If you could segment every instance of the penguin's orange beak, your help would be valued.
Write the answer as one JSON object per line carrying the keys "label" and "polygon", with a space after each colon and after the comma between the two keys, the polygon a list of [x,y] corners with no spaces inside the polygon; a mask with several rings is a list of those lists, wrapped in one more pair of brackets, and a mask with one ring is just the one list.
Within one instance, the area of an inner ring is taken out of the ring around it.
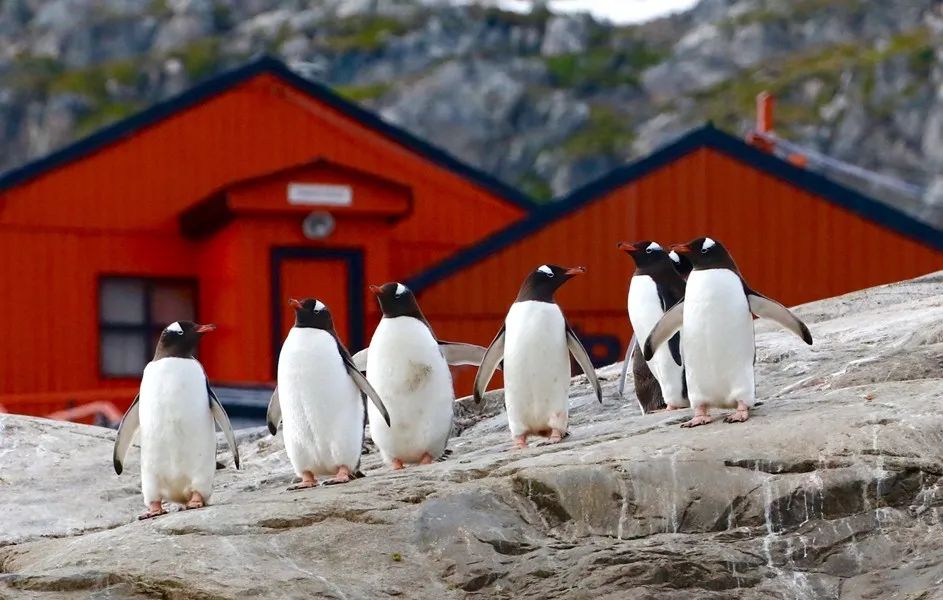
{"label": "penguin's orange beak", "polygon": [[569,276],[573,276],[585,273],[586,272],[586,268],[582,266],[578,266],[576,267],[570,268],[565,271],[565,274]]}
{"label": "penguin's orange beak", "polygon": [[671,246],[671,250],[681,254],[690,253],[691,251],[687,244],[677,244]]}
{"label": "penguin's orange beak", "polygon": [[371,285],[369,287],[370,291],[376,295],[379,295],[381,292],[381,286]]}
{"label": "penguin's orange beak", "polygon": [[298,300],[293,298],[289,298],[288,303],[290,307],[297,310],[302,308],[302,303]]}
{"label": "penguin's orange beak", "polygon": [[198,333],[203,334],[210,332],[215,331],[217,327],[215,324],[205,324],[203,325],[198,325],[195,331]]}
{"label": "penguin's orange beak", "polygon": [[618,243],[617,248],[625,252],[630,252],[637,251],[638,249],[635,243],[625,242],[623,241]]}

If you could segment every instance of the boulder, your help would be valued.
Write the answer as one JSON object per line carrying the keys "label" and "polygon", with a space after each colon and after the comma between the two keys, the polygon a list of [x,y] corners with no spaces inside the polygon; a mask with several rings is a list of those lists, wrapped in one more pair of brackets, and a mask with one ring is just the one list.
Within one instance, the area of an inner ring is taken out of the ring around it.
{"label": "boulder", "polygon": [[[494,598],[869,598],[932,597],[942,575],[943,457],[943,271],[919,279],[863,291],[797,308],[816,340],[810,348],[773,324],[757,321],[757,379],[759,406],[746,424],[715,423],[689,431],[678,428],[686,413],[639,414],[630,385],[625,399],[615,396],[620,364],[601,369],[605,403],[596,404],[584,376],[573,379],[571,435],[560,444],[513,451],[498,390],[479,407],[466,398],[457,403],[457,436],[450,441],[452,455],[440,463],[393,472],[372,452],[364,457],[365,477],[344,485],[288,493],[293,476],[281,440],[260,429],[239,431],[243,470],[220,469],[211,506],[140,522],[134,518],[142,509],[137,448],[132,448],[126,473],[117,477],[111,469],[112,430],[11,415],[0,416],[0,597],[49,598],[462,598],[471,593]],[[220,459],[232,465],[220,438]]]}

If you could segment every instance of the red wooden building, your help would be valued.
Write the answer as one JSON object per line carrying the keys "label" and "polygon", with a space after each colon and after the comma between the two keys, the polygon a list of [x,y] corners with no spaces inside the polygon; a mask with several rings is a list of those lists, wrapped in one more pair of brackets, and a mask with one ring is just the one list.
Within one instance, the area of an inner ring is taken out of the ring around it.
{"label": "red wooden building", "polygon": [[[657,240],[665,245],[708,235],[725,243],[750,285],[790,306],[943,269],[943,233],[889,206],[778,158],[708,125],[692,131],[653,154],[617,170],[450,257],[407,282],[417,292],[424,311],[441,336],[487,345],[495,334],[525,275],[542,263],[588,266],[588,273],[563,286],[557,298],[598,366],[622,359],[631,332],[626,313],[627,280],[634,268],[631,259],[615,248],[618,241]],[[467,392],[474,376],[462,375],[458,387]]]}
{"label": "red wooden building", "polygon": [[[400,279],[416,290],[439,337],[487,344],[495,333],[525,274],[542,263],[585,264],[590,273],[564,287],[559,299],[600,364],[620,358],[630,333],[625,313],[626,282],[631,261],[615,249],[616,241],[649,238],[672,243],[708,233],[728,245],[752,285],[789,305],[943,269],[943,233],[823,177],[793,165],[708,126],[692,132],[650,156],[618,170],[548,206],[535,210],[524,195],[295,74],[273,59],[262,59],[215,79],[0,178],[0,399],[8,411],[45,415],[70,403],[107,400],[123,409],[133,397],[156,336],[166,323],[186,317],[215,322],[220,328],[205,340],[200,357],[214,381],[244,384],[271,383],[276,352],[289,323],[287,296],[317,295],[331,307],[341,335],[354,350],[366,343],[379,316],[366,284]],[[459,392],[468,392],[471,372],[460,374]]]}
{"label": "red wooden building", "polygon": [[[319,295],[331,308],[341,334],[352,348],[361,347],[379,317],[367,284],[408,277],[523,216],[531,205],[525,196],[294,73],[268,57],[221,76],[0,178],[0,405],[13,412],[45,414],[71,403],[108,399],[123,408],[132,400],[155,338],[166,323],[189,317],[216,323],[220,328],[202,344],[201,358],[212,378],[225,382],[271,382],[275,352],[288,326],[287,296]],[[304,236],[301,222],[314,211],[315,235],[330,234],[319,240]]]}

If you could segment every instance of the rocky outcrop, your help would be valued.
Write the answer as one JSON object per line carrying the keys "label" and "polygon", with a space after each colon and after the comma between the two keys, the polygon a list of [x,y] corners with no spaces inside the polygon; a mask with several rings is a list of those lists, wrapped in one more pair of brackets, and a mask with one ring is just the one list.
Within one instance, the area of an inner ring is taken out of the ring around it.
{"label": "rocky outcrop", "polygon": [[619,364],[600,370],[606,401],[597,405],[583,377],[573,380],[571,436],[559,445],[512,451],[498,390],[479,408],[466,399],[457,404],[457,436],[449,442],[453,453],[446,461],[394,473],[381,465],[375,452],[364,457],[365,477],[346,485],[295,492],[284,491],[293,477],[280,439],[260,430],[239,432],[243,471],[219,470],[213,504],[202,510],[178,512],[144,523],[133,520],[142,507],[133,448],[129,468],[121,478],[111,472],[112,430],[0,415],[0,596],[4,598],[462,598],[469,594],[492,598],[770,598],[933,598],[943,576],[943,488],[943,272],[926,277],[800,307],[816,341],[810,348],[770,324],[757,322],[757,384],[761,405],[746,425],[713,424],[690,431],[678,428],[685,414],[640,415],[633,398],[615,398]]}

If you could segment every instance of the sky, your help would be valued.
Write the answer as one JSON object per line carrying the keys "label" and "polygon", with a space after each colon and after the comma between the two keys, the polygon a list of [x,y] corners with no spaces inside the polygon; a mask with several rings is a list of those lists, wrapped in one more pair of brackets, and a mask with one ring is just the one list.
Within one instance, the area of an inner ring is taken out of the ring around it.
{"label": "sky", "polygon": [[[599,19],[604,19],[621,24],[643,22],[675,12],[686,10],[694,6],[698,0],[549,0],[548,5],[555,12],[589,12]],[[499,0],[498,4],[507,9],[519,11],[529,11],[532,2],[524,0]]]}

